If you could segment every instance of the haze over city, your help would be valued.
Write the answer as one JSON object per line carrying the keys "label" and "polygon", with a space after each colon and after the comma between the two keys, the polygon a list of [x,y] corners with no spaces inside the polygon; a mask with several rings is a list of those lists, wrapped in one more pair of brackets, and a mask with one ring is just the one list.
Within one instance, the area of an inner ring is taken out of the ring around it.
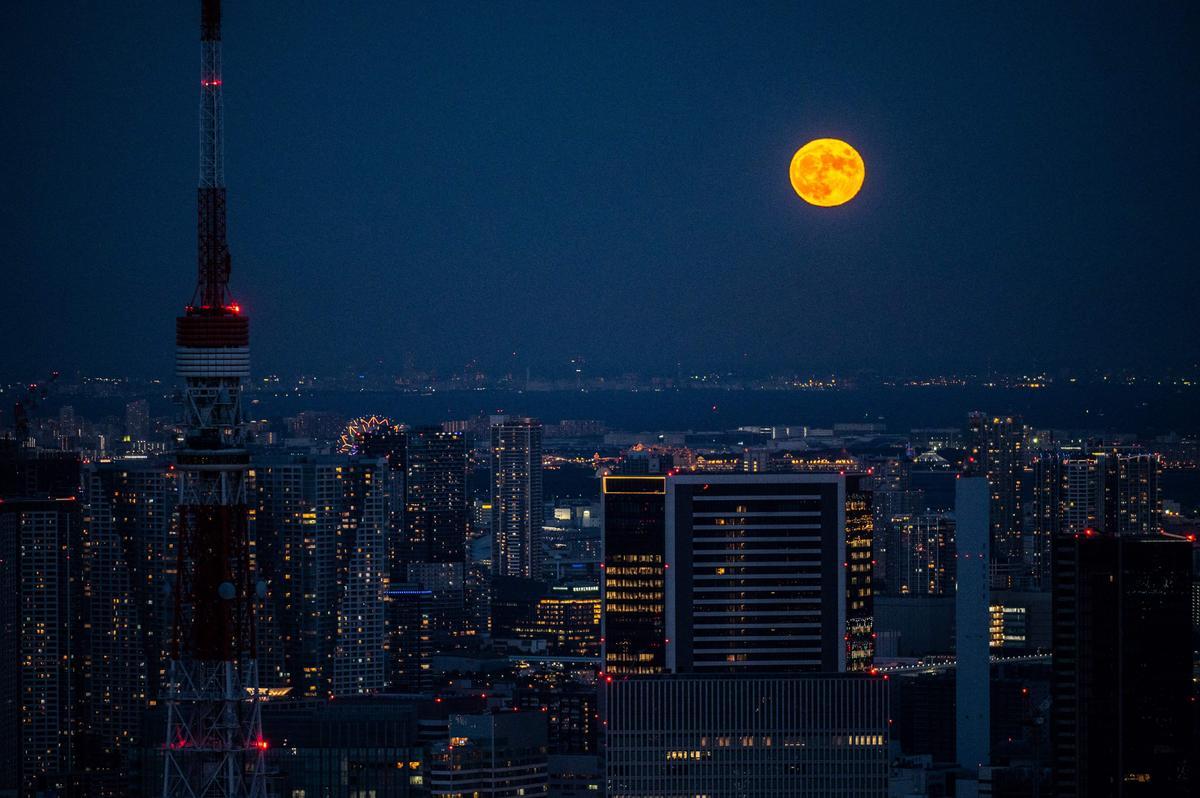
{"label": "haze over city", "polygon": [[[253,2],[226,16],[227,138],[234,293],[256,320],[256,367],[274,372],[334,374],[374,364],[399,371],[407,357],[444,372],[474,360],[489,371],[548,372],[579,356],[602,372],[746,369],[759,374],[871,368],[888,372],[1188,365],[1196,360],[1193,194],[1200,179],[1200,156],[1187,143],[1197,122],[1197,11],[1191,4],[1158,4],[1153,11],[1107,1],[1079,8],[1012,5],[809,7],[802,3],[576,6],[557,3],[327,6]],[[194,162],[194,45],[173,4],[149,4],[117,15],[104,6],[39,4],[10,8],[3,94],[9,112],[0,127],[0,166],[20,195],[1,220],[9,283],[0,300],[0,335],[24,344],[5,355],[5,369],[30,377],[44,363],[96,373],[158,375],[170,368],[168,308],[189,290]],[[787,181],[787,162],[800,144],[821,136],[842,137],[863,152],[869,179],[853,203],[823,212],[798,201]]]}

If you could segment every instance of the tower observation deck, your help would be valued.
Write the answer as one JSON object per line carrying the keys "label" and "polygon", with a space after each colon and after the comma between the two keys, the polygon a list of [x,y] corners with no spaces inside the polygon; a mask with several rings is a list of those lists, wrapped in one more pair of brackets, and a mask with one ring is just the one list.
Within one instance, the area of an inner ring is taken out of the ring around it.
{"label": "tower observation deck", "polygon": [[249,464],[242,396],[250,368],[249,321],[229,294],[230,258],[227,242],[223,150],[220,0],[201,0],[200,167],[198,194],[198,281],[192,301],[176,322],[176,374],[183,382],[184,441],[176,453],[180,490],[177,557],[172,583],[173,618],[166,706],[162,796],[262,798],[265,794],[264,757],[268,745],[262,734],[255,641],[255,603],[265,595],[265,586],[254,578],[249,538],[246,477]]}

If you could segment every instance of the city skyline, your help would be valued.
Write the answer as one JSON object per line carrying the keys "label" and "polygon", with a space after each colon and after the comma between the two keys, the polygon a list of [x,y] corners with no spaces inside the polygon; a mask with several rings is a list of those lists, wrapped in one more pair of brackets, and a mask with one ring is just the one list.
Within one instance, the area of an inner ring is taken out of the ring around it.
{"label": "city skyline", "polygon": [[[28,186],[5,251],[21,266],[0,307],[8,346],[0,380],[0,798],[451,798],[968,796],[1190,797],[1200,765],[1200,375],[1189,266],[1198,235],[1181,195],[1200,159],[1163,150],[1152,133],[1190,128],[1195,10],[857,7],[496,4],[323,8],[189,0],[199,16],[146,8],[133,20],[95,10],[21,9],[16,42],[25,81],[6,81],[21,120],[0,161]],[[175,197],[182,150],[199,156],[195,186]],[[190,148],[175,136],[180,117],[199,121]],[[176,208],[194,211],[195,234],[178,236]],[[190,58],[174,36],[191,22]]]}

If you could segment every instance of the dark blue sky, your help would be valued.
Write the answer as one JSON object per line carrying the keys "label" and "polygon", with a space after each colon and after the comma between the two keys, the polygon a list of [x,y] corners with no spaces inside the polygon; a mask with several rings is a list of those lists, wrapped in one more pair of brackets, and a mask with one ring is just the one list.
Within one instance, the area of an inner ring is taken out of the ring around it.
{"label": "dark blue sky", "polygon": [[[333,372],[374,362],[398,369],[409,352],[418,365],[453,368],[474,356],[491,369],[509,363],[547,373],[577,354],[602,371],[744,366],[751,370],[984,368],[1180,364],[1196,360],[1199,153],[1200,19],[1195,4],[891,3],[853,8],[830,4],[536,4],[280,3],[231,1],[225,8],[226,161],[235,293],[252,316],[256,372]],[[3,373],[79,368],[92,372],[169,375],[174,317],[194,284],[198,33],[193,3],[21,3],[5,10],[0,156],[7,196],[1,220]],[[845,138],[865,156],[868,178],[860,197],[839,209],[810,208],[791,192],[786,167],[795,148],[820,135]]]}

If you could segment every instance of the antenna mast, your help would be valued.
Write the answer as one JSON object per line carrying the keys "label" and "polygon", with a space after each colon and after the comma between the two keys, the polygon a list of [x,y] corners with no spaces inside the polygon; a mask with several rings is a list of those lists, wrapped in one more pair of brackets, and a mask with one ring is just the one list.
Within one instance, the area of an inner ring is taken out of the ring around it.
{"label": "antenna mast", "polygon": [[230,257],[227,244],[223,152],[220,0],[201,0],[200,173],[198,193],[198,283],[191,303],[176,321],[177,375],[183,379],[184,441],[176,453],[179,494],[177,557],[172,585],[173,617],[166,709],[162,798],[265,798],[265,740],[262,734],[255,632],[255,603],[265,596],[265,584],[255,581],[251,566],[246,479],[249,462],[242,397],[249,372],[249,322],[229,296]]}

